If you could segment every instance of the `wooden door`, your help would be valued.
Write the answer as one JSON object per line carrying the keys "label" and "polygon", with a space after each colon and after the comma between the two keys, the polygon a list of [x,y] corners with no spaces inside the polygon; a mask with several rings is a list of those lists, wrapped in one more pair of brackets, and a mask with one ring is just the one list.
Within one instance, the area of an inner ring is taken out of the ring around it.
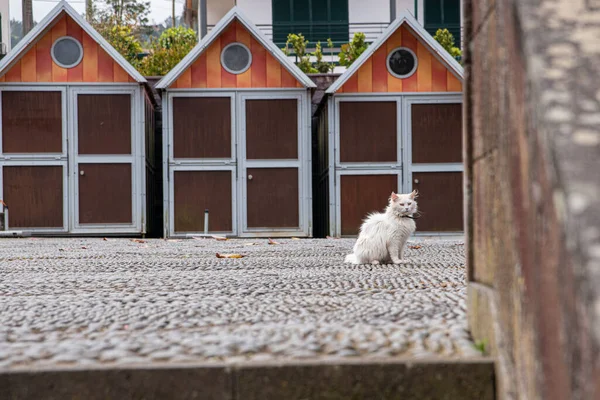
{"label": "wooden door", "polygon": [[417,223],[417,230],[424,232],[463,232],[463,190],[462,167],[462,106],[460,102],[454,103],[415,103],[410,105],[411,119],[411,140],[412,144],[411,153],[412,162],[411,167],[412,174],[411,179],[412,188],[419,191],[418,205],[422,214]]}
{"label": "wooden door", "polygon": [[244,197],[243,201],[242,218],[243,223],[242,232],[249,235],[262,233],[275,235],[296,234],[302,231],[301,216],[302,165],[300,144],[303,137],[300,120],[301,111],[301,96],[296,96],[273,99],[246,96],[241,99],[243,121],[242,140],[243,144],[240,156]]}
{"label": "wooden door", "polygon": [[82,230],[90,229],[110,232],[114,232],[116,227],[131,227],[135,226],[134,215],[134,173],[133,108],[132,93],[102,93],[76,92],[73,99],[75,107],[74,120],[75,131],[73,169],[76,188],[75,202],[75,228]]}
{"label": "wooden door", "polygon": [[172,111],[171,125],[172,131],[169,156],[170,182],[170,235],[203,234],[205,227],[205,211],[208,211],[208,234],[233,235],[237,234],[235,203],[234,199],[236,194],[235,185],[235,122],[233,117],[235,109],[235,93],[221,93],[185,94],[171,94],[169,100]]}

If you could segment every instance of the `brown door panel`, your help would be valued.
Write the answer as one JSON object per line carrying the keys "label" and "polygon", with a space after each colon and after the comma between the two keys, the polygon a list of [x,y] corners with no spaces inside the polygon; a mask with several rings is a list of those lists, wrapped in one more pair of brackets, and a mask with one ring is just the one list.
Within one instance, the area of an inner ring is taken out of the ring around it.
{"label": "brown door panel", "polygon": [[382,211],[387,205],[392,191],[398,192],[398,176],[395,174],[391,175],[341,175],[340,180],[341,200],[341,234],[345,236],[350,235],[357,235],[361,224],[364,219],[369,213]]}
{"label": "brown door panel", "polygon": [[64,172],[62,166],[3,166],[3,190],[4,196],[3,201],[9,206],[9,227],[18,228],[63,228],[63,180]]}
{"label": "brown door panel", "polygon": [[246,159],[250,160],[281,159],[298,159],[298,99],[275,99],[271,100],[253,99],[246,101]]}
{"label": "brown door panel", "polygon": [[204,217],[205,209],[209,209],[209,232],[233,232],[232,207],[232,171],[174,171],[174,232],[204,232]]}
{"label": "brown door panel", "polygon": [[247,228],[299,228],[299,191],[298,168],[282,168],[248,168],[246,181],[247,187]]}
{"label": "brown door panel", "polygon": [[421,172],[423,173],[412,173],[413,183],[413,189],[419,190],[419,197],[417,201],[421,216],[416,222],[418,231],[461,232],[464,230],[463,212],[463,183],[462,172]]}
{"label": "brown door panel", "polygon": [[462,161],[462,107],[461,103],[443,104],[415,104],[411,106],[412,142],[412,163],[458,163]]}
{"label": "brown door panel", "polygon": [[103,224],[132,223],[132,166],[128,163],[79,163],[79,197],[79,224]]}

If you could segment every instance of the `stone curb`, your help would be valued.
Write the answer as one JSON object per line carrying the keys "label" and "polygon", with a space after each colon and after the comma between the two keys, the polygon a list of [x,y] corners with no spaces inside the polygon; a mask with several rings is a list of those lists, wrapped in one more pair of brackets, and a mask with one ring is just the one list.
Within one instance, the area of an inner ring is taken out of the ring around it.
{"label": "stone curb", "polygon": [[146,367],[106,367],[90,369],[79,368],[27,369],[0,371],[0,400],[33,399],[37,400],[96,399],[165,399],[240,400],[361,399],[448,400],[491,400],[495,398],[493,359],[487,358],[464,360],[416,360],[412,359],[376,360],[342,360],[333,362],[301,361],[224,364],[176,365],[172,364],[154,365]]}

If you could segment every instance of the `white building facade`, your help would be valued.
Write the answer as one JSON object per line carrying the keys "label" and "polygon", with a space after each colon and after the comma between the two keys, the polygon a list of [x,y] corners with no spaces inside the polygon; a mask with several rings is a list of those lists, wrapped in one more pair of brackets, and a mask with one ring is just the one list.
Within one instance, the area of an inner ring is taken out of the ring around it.
{"label": "white building facade", "polygon": [[462,39],[461,29],[463,20],[462,11],[463,0],[320,0],[206,0],[200,2],[199,18],[202,22],[202,7],[205,2],[207,31],[211,29],[235,4],[270,38],[280,47],[288,33],[301,33],[311,42],[325,42],[330,36],[336,44],[348,42],[356,31],[365,33],[368,42],[373,42],[401,12],[408,10],[427,31],[432,34],[440,27],[449,29],[455,37],[458,45]]}

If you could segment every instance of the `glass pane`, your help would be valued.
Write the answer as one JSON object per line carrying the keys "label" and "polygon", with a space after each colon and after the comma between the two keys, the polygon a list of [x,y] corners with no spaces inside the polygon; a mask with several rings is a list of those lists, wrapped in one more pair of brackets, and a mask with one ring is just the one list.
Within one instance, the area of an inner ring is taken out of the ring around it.
{"label": "glass pane", "polygon": [[54,56],[57,61],[65,66],[73,66],[78,62],[81,55],[81,49],[78,44],[74,39],[68,38],[64,38],[57,41],[54,46]]}

